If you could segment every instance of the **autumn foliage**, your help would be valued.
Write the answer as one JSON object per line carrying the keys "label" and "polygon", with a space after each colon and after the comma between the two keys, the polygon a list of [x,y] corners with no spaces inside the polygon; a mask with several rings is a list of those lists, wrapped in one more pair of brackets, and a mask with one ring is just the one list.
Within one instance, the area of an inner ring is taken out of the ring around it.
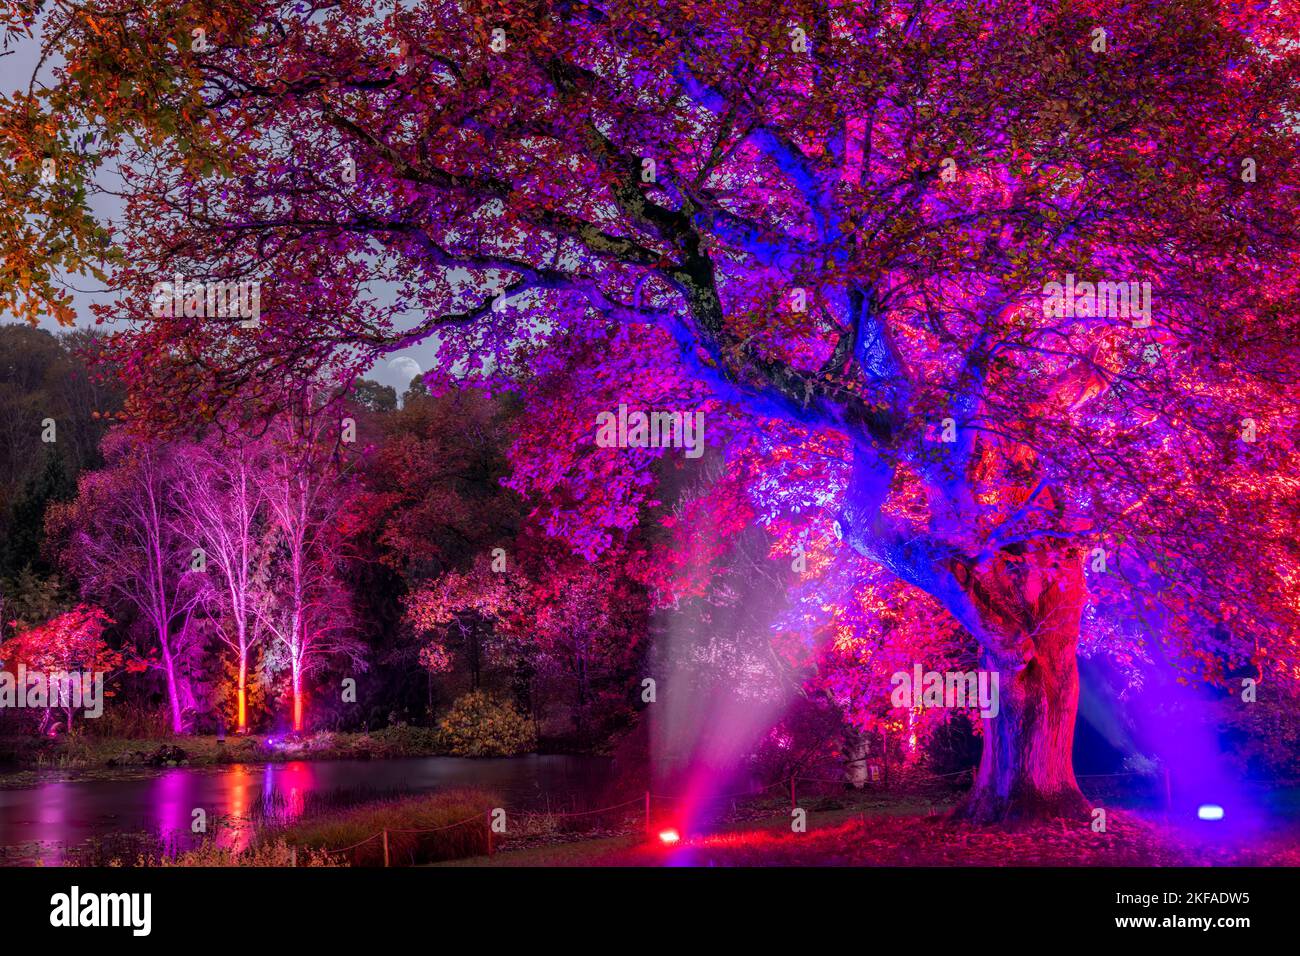
{"label": "autumn foliage", "polygon": [[[490,658],[526,693],[540,668],[564,679],[578,738],[611,700],[627,707],[654,618],[691,603],[702,635],[752,587],[777,590],[788,605],[735,631],[759,633],[775,685],[828,701],[853,728],[926,733],[881,702],[891,669],[914,661],[1002,674],[1002,715],[983,724],[981,765],[966,813],[977,822],[1084,813],[1071,762],[1082,655],[1113,660],[1135,687],[1155,667],[1226,697],[1247,674],[1292,707],[1300,665],[1296,469],[1300,374],[1294,117],[1300,113],[1300,8],[1209,0],[921,2],[427,3],[382,13],[348,0],[320,11],[291,4],[110,4],[124,19],[56,13],[66,65],[38,99],[8,98],[0,115],[19,147],[10,163],[27,197],[6,214],[23,241],[0,291],[20,311],[67,315],[48,279],[52,264],[88,265],[101,241],[77,190],[110,155],[128,166],[113,257],[116,298],[99,307],[135,434],[278,423],[278,472],[266,505],[279,539],[266,565],[290,583],[258,619],[285,654],[297,712],[313,657],[349,658],[346,591],[332,571],[344,555],[404,579],[382,613],[419,638],[385,650],[424,681],[429,707],[450,653],[468,660],[472,690]],[[351,474],[333,428],[362,374],[387,355],[422,348],[429,393]],[[703,415],[706,453],[697,461],[668,446],[601,447],[595,418],[620,406]],[[175,276],[262,283],[261,319],[149,312],[158,284]],[[164,664],[195,601],[178,578],[149,611]],[[104,505],[72,523],[114,538],[104,523],[149,457],[110,459]],[[37,160],[49,154],[73,172],[41,186]],[[101,136],[84,157],[70,140],[79,123]],[[63,223],[73,230],[65,247],[29,232]],[[161,528],[151,547],[168,558],[180,546]],[[1047,292],[1090,289],[1066,309]],[[201,23],[212,45],[189,42]]]}

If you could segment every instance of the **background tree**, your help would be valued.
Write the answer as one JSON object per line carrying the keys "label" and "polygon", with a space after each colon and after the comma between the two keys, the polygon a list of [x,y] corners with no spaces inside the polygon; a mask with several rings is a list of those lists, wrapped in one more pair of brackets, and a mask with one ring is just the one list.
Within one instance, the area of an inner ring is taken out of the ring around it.
{"label": "background tree", "polygon": [[186,446],[178,456],[176,485],[178,533],[202,549],[207,572],[214,577],[213,593],[222,615],[221,639],[235,655],[236,698],[235,723],[238,734],[248,732],[246,697],[251,653],[262,637],[257,609],[267,598],[260,593],[265,584],[256,577],[267,543],[263,510],[263,484],[267,479],[266,451],[259,443],[241,438],[226,439],[217,433],[205,441]]}
{"label": "background tree", "polygon": [[[504,548],[507,567],[513,568],[519,557],[514,541],[523,517],[524,500],[500,484],[507,473],[506,451],[511,441],[513,407],[506,396],[490,396],[474,388],[433,397],[422,386],[407,391],[402,409],[369,418],[357,417],[366,451],[359,462],[358,476],[363,490],[353,512],[362,523],[351,536],[361,560],[352,566],[365,573],[365,585],[354,588],[362,601],[384,599],[369,612],[378,634],[373,678],[382,694],[401,710],[432,711],[441,692],[460,693],[459,680],[469,670],[469,684],[476,687],[471,658],[449,642],[433,670],[421,664],[420,655],[429,644],[428,634],[416,633],[407,614],[409,602],[416,593],[445,579],[474,577],[492,561],[493,549]],[[477,629],[464,636],[477,640],[501,640],[489,632],[491,613],[478,618]],[[490,587],[502,582],[499,576],[487,577]],[[425,623],[440,628],[452,622]]]}
{"label": "background tree", "polygon": [[150,662],[164,677],[172,732],[181,734],[189,728],[187,710],[194,703],[189,681],[203,643],[194,624],[194,613],[208,593],[208,578],[191,570],[193,557],[190,539],[179,533],[176,506],[179,475],[169,447],[137,439],[123,429],[110,432],[104,441],[105,468],[82,475],[76,500],[52,507],[49,518],[50,536],[60,543],[60,558],[65,568],[77,578],[83,593],[96,596],[110,606],[127,608],[148,634],[150,646],[159,655]]}
{"label": "background tree", "polygon": [[[78,606],[33,627],[20,630],[14,637],[0,644],[0,662],[13,674],[20,663],[31,673],[71,675],[85,685],[83,675],[98,675],[105,683],[104,698],[112,697],[115,692],[106,685],[124,670],[138,669],[142,664],[109,647],[103,637],[104,629],[112,623],[102,609],[85,605]],[[42,716],[38,730],[40,734],[55,733],[60,729],[53,715],[56,710],[63,710],[62,731],[71,730],[76,709],[47,688],[48,704]]]}
{"label": "background tree", "polygon": [[288,669],[293,732],[301,732],[305,726],[303,703],[304,679],[333,655],[347,656],[357,668],[364,669],[365,661],[351,631],[350,599],[337,572],[349,542],[341,532],[341,518],[349,489],[339,465],[345,425],[334,407],[312,405],[311,397],[274,423],[262,491],[270,521],[271,547],[265,558],[266,586],[260,590],[263,599],[257,606],[258,620],[276,640]]}
{"label": "background tree", "polygon": [[[100,336],[83,330],[59,335],[13,323],[0,325],[0,441],[0,580],[16,578],[28,564],[36,574],[49,575],[53,569],[44,550],[44,516],[49,503],[74,496],[79,472],[100,464],[99,444],[110,419],[120,405],[120,397],[110,383],[88,368],[86,362],[100,356]],[[44,425],[48,419],[55,423],[52,434]]]}

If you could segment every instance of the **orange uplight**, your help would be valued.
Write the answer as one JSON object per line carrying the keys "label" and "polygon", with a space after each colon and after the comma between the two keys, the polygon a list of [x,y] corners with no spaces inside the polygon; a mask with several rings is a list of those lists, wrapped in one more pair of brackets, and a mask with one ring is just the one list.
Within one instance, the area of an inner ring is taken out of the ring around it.
{"label": "orange uplight", "polygon": [[680,835],[678,831],[670,828],[662,831],[658,834],[659,840],[666,845],[672,845],[680,842]]}

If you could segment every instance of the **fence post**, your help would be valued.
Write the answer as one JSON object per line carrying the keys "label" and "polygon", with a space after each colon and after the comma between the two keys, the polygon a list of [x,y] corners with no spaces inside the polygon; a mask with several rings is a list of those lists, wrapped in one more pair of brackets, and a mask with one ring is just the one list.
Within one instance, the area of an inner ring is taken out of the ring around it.
{"label": "fence post", "polygon": [[291,847],[291,867],[297,867],[297,845]]}
{"label": "fence post", "polygon": [[645,831],[648,838],[651,833],[651,795],[649,789],[645,793],[644,801]]}
{"label": "fence post", "polygon": [[793,775],[791,776],[790,783],[791,809],[797,809],[797,805],[796,786],[797,776]]}
{"label": "fence post", "polygon": [[382,835],[384,868],[389,867],[390,863],[389,837],[388,830],[384,828]]}
{"label": "fence post", "polygon": [[492,810],[486,811],[487,825],[487,854],[490,858],[493,853],[492,818]]}

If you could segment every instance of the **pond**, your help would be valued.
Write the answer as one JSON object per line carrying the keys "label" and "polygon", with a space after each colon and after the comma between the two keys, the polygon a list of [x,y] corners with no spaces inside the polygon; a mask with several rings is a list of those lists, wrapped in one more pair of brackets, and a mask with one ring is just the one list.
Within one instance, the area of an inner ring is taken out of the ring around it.
{"label": "pond", "polygon": [[[225,845],[244,846],[257,823],[290,822],[309,810],[332,809],[395,795],[473,788],[496,792],[507,807],[525,810],[569,810],[593,807],[614,776],[611,759],[563,755],[531,755],[511,758],[422,757],[364,761],[351,760],[232,765],[219,768],[173,768],[149,776],[124,779],[70,781],[53,779],[25,789],[0,790],[0,865],[65,862],[70,848],[85,847],[90,841],[111,842],[130,834],[143,834],[183,849],[198,841],[190,829],[195,809],[205,810],[209,830]],[[224,821],[238,826],[213,826]]]}

